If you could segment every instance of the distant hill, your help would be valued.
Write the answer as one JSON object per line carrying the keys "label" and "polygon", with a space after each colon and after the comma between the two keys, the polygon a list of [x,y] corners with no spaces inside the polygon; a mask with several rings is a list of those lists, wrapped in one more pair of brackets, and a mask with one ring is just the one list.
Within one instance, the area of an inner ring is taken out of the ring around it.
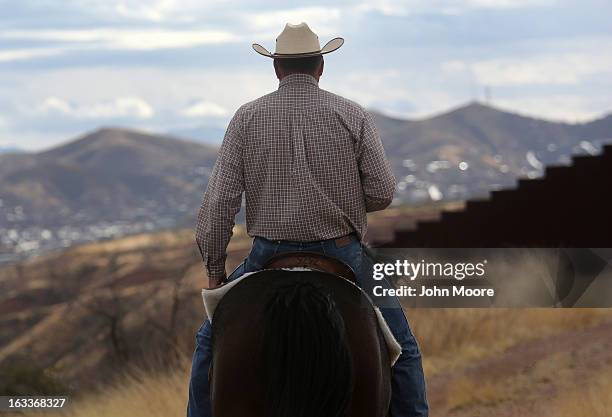
{"label": "distant hill", "polygon": [[192,211],[201,198],[208,176],[216,158],[217,148],[202,145],[170,137],[159,136],[126,129],[103,128],[78,138],[73,141],[44,152],[0,155],[0,195],[5,209],[18,206],[23,221],[46,224],[65,223],[66,219],[73,223],[99,221],[133,220],[163,216],[176,217],[177,213]]}
{"label": "distant hill", "polygon": [[580,153],[596,153],[601,143],[612,140],[612,115],[587,123],[575,124],[547,121],[515,114],[476,102],[472,102],[442,114],[419,120],[402,120],[375,113],[378,128],[400,184],[399,194],[409,201],[431,198],[463,198],[485,193],[492,188],[512,185],[518,176],[541,176],[545,165],[569,163],[570,155]]}
{"label": "distant hill", "polygon": [[[102,128],[57,147],[40,153],[0,154],[0,262],[11,260],[14,253],[33,253],[45,249],[68,246],[75,242],[111,237],[179,225],[191,228],[217,154],[217,147],[189,141],[174,136],[150,134],[122,128]],[[612,114],[587,123],[575,124],[546,121],[515,114],[476,102],[472,102],[444,113],[420,120],[405,120],[374,113],[380,133],[398,181],[395,203],[424,203],[441,200],[461,200],[482,196],[491,190],[515,185],[516,177],[539,177],[547,165],[569,163],[571,154],[599,152],[600,144],[612,139]]]}

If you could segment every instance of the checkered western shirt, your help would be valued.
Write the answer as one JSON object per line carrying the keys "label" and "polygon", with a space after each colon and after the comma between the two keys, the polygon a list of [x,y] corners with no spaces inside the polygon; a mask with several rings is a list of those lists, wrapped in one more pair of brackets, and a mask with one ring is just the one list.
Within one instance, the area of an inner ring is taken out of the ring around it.
{"label": "checkered western shirt", "polygon": [[315,78],[305,74],[291,74],[282,79],[277,90],[241,106],[230,121],[199,210],[196,232],[196,240],[209,276],[217,278],[225,273],[226,249],[232,234],[235,215],[239,212],[244,191],[246,204],[246,228],[249,235],[275,240],[314,241],[340,237],[354,231],[362,238],[366,230],[366,213],[386,208],[392,200],[396,183],[371,115],[356,103],[320,88]]}

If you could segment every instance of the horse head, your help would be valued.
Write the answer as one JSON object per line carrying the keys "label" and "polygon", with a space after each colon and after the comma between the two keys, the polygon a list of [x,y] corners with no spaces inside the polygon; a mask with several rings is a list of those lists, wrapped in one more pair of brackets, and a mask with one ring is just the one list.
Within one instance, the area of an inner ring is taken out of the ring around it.
{"label": "horse head", "polygon": [[[319,270],[300,268],[299,270],[269,269],[256,272],[232,286],[215,307],[212,323],[212,341],[213,359],[209,374],[213,415],[220,417],[266,416],[271,417],[382,417],[387,415],[390,398],[390,363],[389,354],[376,312],[367,296],[353,283],[339,275]],[[338,271],[346,275],[347,270]]]}

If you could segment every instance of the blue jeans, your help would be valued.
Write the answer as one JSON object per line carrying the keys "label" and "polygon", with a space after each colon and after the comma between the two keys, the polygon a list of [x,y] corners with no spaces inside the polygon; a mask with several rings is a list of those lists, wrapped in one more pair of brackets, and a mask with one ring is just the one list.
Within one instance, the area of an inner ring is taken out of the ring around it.
{"label": "blue jeans", "polygon": [[[382,299],[374,299],[393,334],[402,348],[402,353],[392,369],[392,395],[390,409],[390,417],[406,416],[417,417],[429,416],[424,375],[422,367],[420,350],[399,302],[395,296]],[[269,258],[275,254],[290,251],[307,251],[323,253],[338,259],[351,266],[356,276],[358,285],[368,294],[372,294],[371,288],[375,285],[381,285],[391,288],[387,281],[374,281],[372,277],[372,260],[365,252],[359,239],[353,233],[349,243],[338,247],[334,239],[312,242],[272,241],[259,237],[255,238],[249,256],[228,276],[227,281],[235,279],[247,272],[260,270]],[[196,348],[193,357],[189,390],[187,417],[211,417],[211,408],[209,393],[208,374],[211,358],[211,324],[207,318],[198,331],[196,337]]]}

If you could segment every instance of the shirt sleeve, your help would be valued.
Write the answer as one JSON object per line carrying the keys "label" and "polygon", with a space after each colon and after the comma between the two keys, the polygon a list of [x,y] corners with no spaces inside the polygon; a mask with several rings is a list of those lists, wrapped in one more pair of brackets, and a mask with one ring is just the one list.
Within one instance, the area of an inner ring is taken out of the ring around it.
{"label": "shirt sleeve", "polygon": [[231,120],[228,127],[216,161],[199,211],[195,235],[197,244],[209,277],[222,277],[225,273],[226,250],[233,231],[235,216],[240,209],[244,187],[243,164],[242,152],[243,148],[241,124],[241,113],[239,109]]}
{"label": "shirt sleeve", "polygon": [[373,117],[370,113],[364,110],[365,115],[362,121],[360,132],[359,148],[357,154],[360,176],[365,199],[366,212],[371,212],[385,209],[392,202],[396,184],[396,180],[394,176],[389,162],[385,154],[381,139],[377,131]]}

